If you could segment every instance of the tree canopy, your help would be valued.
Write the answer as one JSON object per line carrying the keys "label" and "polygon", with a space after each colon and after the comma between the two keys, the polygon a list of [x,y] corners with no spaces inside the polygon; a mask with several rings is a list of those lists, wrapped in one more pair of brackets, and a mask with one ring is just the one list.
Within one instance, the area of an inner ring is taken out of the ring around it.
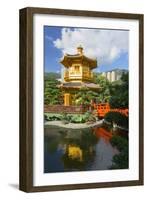
{"label": "tree canopy", "polygon": [[58,81],[57,77],[59,78],[58,74],[54,73],[47,73],[45,74],[44,83],[44,102],[46,105],[50,105],[63,104],[63,95],[61,89],[59,88],[60,82],[61,81]]}
{"label": "tree canopy", "polygon": [[94,81],[97,85],[98,83],[101,89],[99,90],[101,91],[98,91],[97,99],[98,103],[104,103],[109,102],[110,96],[111,96],[110,94],[110,90],[111,84],[105,77],[100,74],[95,73],[94,76]]}
{"label": "tree canopy", "polygon": [[128,108],[128,97],[129,93],[128,89],[129,85],[128,78],[128,73],[124,73],[121,78],[120,81],[117,81],[112,84],[110,88],[110,91],[111,97],[109,101],[111,108]]}
{"label": "tree canopy", "polygon": [[[96,73],[94,75],[94,83],[98,84],[100,86],[100,90],[98,91],[93,91],[87,88],[81,88],[79,91],[78,90],[74,96],[74,101],[76,105],[89,105],[93,99],[96,103],[109,103],[111,108],[127,108],[128,106],[128,89],[129,85],[128,80],[128,73],[124,73],[119,81],[111,82],[113,83],[109,82],[103,75]],[[44,103],[48,105],[64,104],[63,103],[63,92],[59,87],[60,83],[59,78],[60,78],[59,74],[55,73],[45,73],[44,84]]]}

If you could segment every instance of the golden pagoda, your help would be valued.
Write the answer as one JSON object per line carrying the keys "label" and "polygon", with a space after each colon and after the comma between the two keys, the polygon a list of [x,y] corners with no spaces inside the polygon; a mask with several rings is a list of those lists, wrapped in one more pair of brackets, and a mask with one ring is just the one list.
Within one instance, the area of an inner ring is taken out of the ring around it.
{"label": "golden pagoda", "polygon": [[60,62],[64,67],[64,74],[62,74],[63,79],[62,82],[61,87],[64,92],[64,104],[65,106],[74,105],[74,96],[79,89],[82,88],[88,88],[88,89],[97,91],[100,88],[99,85],[93,83],[93,74],[92,70],[97,67],[97,60],[86,57],[83,52],[83,48],[82,46],[78,46],[77,49],[77,54],[72,55],[68,54],[65,54],[63,58]]}

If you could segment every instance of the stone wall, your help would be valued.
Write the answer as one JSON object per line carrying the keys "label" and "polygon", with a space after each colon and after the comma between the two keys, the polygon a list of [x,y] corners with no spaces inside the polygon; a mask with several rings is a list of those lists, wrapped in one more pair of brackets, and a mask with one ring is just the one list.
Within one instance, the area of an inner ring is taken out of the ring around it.
{"label": "stone wall", "polygon": [[81,114],[87,111],[88,111],[88,107],[80,106],[72,106],[56,105],[45,105],[44,108],[44,112],[53,113],[66,113],[77,114]]}

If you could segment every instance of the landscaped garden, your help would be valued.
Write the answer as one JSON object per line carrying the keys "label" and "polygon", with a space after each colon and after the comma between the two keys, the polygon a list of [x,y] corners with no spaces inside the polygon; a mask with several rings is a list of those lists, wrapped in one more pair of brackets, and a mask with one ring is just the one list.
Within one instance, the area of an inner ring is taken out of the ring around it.
{"label": "landscaped garden", "polygon": [[[92,91],[86,88],[82,88],[78,91],[74,97],[75,106],[80,107],[82,106],[88,109],[84,112],[82,114],[78,113],[58,112],[44,112],[44,118],[46,127],[50,126],[54,126],[62,128],[68,128],[70,131],[76,129],[87,128],[96,126],[98,127],[100,126],[105,128],[109,132],[113,134],[109,142],[112,146],[112,147],[117,149],[119,151],[112,158],[112,162],[108,169],[128,169],[128,146],[129,148],[128,141],[128,117],[122,113],[112,110],[115,109],[121,109],[128,108],[128,74],[124,74],[120,80],[115,82],[111,83],[99,74],[94,74],[94,82],[100,85],[100,92]],[[62,90],[58,87],[60,83],[56,78],[59,78],[57,74],[52,73],[45,76],[45,91],[44,95],[45,101],[45,105],[54,106],[58,105],[59,110],[63,104],[63,94]],[[106,113],[103,120],[98,118],[96,110],[95,111],[91,104],[92,100],[95,104],[104,103],[109,103],[110,107],[112,111]],[[117,131],[113,130],[115,124],[119,130]],[[124,136],[120,131],[124,131],[125,132]],[[94,126],[89,126],[90,123]]]}
{"label": "landscaped garden", "polygon": [[[98,117],[96,113],[96,110],[94,110],[91,104],[92,101],[97,104],[102,103],[109,103],[109,104],[112,109],[115,108],[119,109],[128,108],[128,74],[123,74],[121,79],[118,81],[113,82],[109,82],[106,78],[99,74],[95,73],[94,76],[94,83],[98,84],[100,86],[100,90],[98,92],[94,91],[91,91],[87,88],[82,88],[75,94],[74,98],[75,106],[87,106],[87,111],[84,112],[86,113],[80,114],[72,114],[64,112],[51,113],[45,112],[44,117],[45,121],[61,121],[66,124],[71,123],[84,123],[93,122],[93,123],[98,120]],[[44,96],[44,102],[46,106],[63,105],[63,93],[60,87],[59,86],[60,83],[58,79],[59,79],[59,74],[53,73],[47,73],[45,76],[45,81],[44,85],[45,89]],[[114,123],[123,128],[128,129],[128,117],[118,112],[109,112],[105,115],[104,119],[108,122],[112,124]]]}
{"label": "landscaped garden", "polygon": [[92,114],[92,112],[87,111],[86,113],[82,114],[70,114],[62,113],[64,114],[52,113],[45,113],[45,120],[48,121],[62,121],[66,123],[70,123],[68,122],[75,123],[79,123],[94,122],[96,121],[96,117]]}

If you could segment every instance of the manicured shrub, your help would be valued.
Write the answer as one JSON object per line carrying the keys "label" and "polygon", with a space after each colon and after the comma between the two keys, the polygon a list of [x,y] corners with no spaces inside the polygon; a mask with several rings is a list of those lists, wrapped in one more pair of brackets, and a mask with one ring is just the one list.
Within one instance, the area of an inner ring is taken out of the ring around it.
{"label": "manicured shrub", "polygon": [[70,122],[71,121],[73,123],[85,123],[86,121],[86,117],[84,115],[80,114],[76,114],[72,115]]}
{"label": "manicured shrub", "polygon": [[119,126],[123,127],[127,129],[128,127],[128,117],[123,114],[122,114],[118,112],[110,112],[106,113],[106,115],[104,116],[104,120],[106,120],[106,121],[111,123],[112,125],[113,123],[113,122],[117,124]]}
{"label": "manicured shrub", "polygon": [[71,120],[71,116],[72,117],[70,114],[64,113],[63,112],[61,119],[62,120],[64,124],[68,124]]}
{"label": "manicured shrub", "polygon": [[70,115],[70,122],[75,123],[84,123],[90,121],[95,121],[96,120],[92,113],[88,111],[89,112],[87,112],[83,114],[76,114]]}
{"label": "manicured shrub", "polygon": [[45,120],[50,121],[55,121],[60,120],[65,122],[66,123],[70,123],[68,122],[75,123],[84,123],[90,121],[95,121],[95,118],[91,112],[87,112],[83,114],[69,114],[65,113],[61,114],[51,113],[45,113],[44,118]]}
{"label": "manicured shrub", "polygon": [[48,121],[53,121],[62,120],[62,115],[61,114],[49,113],[45,113],[44,115],[44,119]]}

